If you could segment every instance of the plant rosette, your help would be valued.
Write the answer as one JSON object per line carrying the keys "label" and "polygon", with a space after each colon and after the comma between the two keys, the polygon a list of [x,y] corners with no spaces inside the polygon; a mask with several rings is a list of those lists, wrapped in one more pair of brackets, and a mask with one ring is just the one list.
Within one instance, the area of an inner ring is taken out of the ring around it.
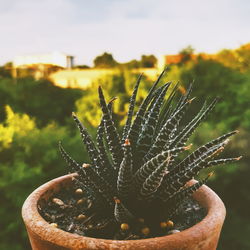
{"label": "plant rosette", "polygon": [[[213,166],[238,161],[242,157],[226,158],[215,158],[222,152],[229,141],[230,137],[239,131],[233,131],[214,139],[199,147],[185,157],[178,156],[183,152],[190,150],[191,146],[186,144],[191,135],[213,109],[218,101],[217,97],[208,105],[206,101],[198,113],[191,119],[185,119],[188,109],[195,98],[191,98],[192,83],[176,103],[175,98],[178,94],[178,84],[171,88],[172,83],[168,82],[159,87],[160,80],[165,72],[164,70],[151,88],[134,115],[134,109],[142,74],[136,83],[130,100],[126,123],[120,135],[115,125],[112,107],[116,97],[106,102],[101,86],[98,90],[101,110],[103,114],[98,128],[95,142],[77,116],[73,112],[73,118],[79,130],[90,159],[90,163],[80,163],[71,158],[60,142],[59,149],[74,176],[68,175],[51,181],[37,189],[26,201],[23,208],[23,216],[30,238],[33,249],[190,249],[216,249],[219,236],[225,215],[225,209],[223,203],[213,191],[204,185],[212,174],[211,173],[204,179],[197,181],[193,180],[201,170]],[[202,208],[206,210],[206,214],[195,223],[179,230],[174,226],[183,211],[183,205],[187,200],[196,202]],[[64,193],[72,187],[72,194],[67,202],[59,196],[60,190]],[[76,200],[75,196],[84,192],[84,197]],[[169,97],[164,99],[169,89]],[[70,224],[65,226],[65,221]]]}

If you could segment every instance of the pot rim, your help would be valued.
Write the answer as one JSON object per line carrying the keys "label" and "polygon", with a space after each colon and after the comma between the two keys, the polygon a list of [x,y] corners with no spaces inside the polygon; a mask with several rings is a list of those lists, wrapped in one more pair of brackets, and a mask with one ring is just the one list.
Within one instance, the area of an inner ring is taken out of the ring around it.
{"label": "pot rim", "polygon": [[[88,241],[89,244],[99,241],[100,244],[119,245],[133,244],[136,243],[148,244],[152,245],[152,242],[159,241],[179,241],[184,238],[191,239],[201,237],[205,238],[204,231],[213,231],[216,223],[222,225],[225,218],[226,212],[224,204],[215,192],[205,185],[201,186],[193,195],[193,198],[203,207],[207,209],[207,215],[199,222],[193,226],[178,233],[169,235],[145,239],[133,240],[117,240],[97,238],[82,236],[64,231],[58,228],[53,227],[38,213],[37,203],[40,198],[47,190],[51,190],[53,186],[57,185],[62,182],[70,182],[75,174],[68,174],[49,181],[39,187],[30,194],[25,201],[22,208],[22,216],[27,229],[41,239],[44,239],[52,244],[56,244],[62,247],[70,248],[80,241],[84,242]],[[193,184],[198,181],[190,180],[189,185]]]}

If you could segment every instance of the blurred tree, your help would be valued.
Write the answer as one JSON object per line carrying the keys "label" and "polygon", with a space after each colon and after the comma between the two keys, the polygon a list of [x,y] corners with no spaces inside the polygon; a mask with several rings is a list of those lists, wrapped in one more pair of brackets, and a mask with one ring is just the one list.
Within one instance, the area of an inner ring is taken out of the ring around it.
{"label": "blurred tree", "polygon": [[77,65],[73,67],[76,69],[88,69],[91,67],[87,65]]}
{"label": "blurred tree", "polygon": [[[180,78],[183,83],[187,84],[195,79],[195,86],[193,94],[201,99],[214,98],[218,96],[222,99],[216,106],[215,115],[213,119],[213,124],[223,123],[224,128],[230,128],[235,129],[242,125],[245,128],[250,128],[250,117],[249,110],[245,107],[250,105],[250,92],[246,90],[250,83],[250,74],[244,74],[226,67],[219,63],[212,60],[203,60],[201,59],[196,62],[192,62],[183,68]],[[199,105],[199,99],[195,102]]]}
{"label": "blurred tree", "polygon": [[12,68],[12,64],[13,63],[9,62],[7,63],[3,66],[0,66],[0,79],[3,78],[9,78],[13,77],[11,75]]}
{"label": "blurred tree", "polygon": [[142,55],[141,58],[141,67],[147,68],[151,68],[155,67],[157,62],[157,58],[153,55]]}
{"label": "blurred tree", "polygon": [[195,50],[194,49],[193,47],[189,45],[190,46],[188,46],[180,51],[179,54],[181,57],[180,65],[181,64],[185,63],[191,60]]}
{"label": "blurred tree", "polygon": [[11,108],[7,105],[7,117],[5,122],[0,125],[0,204],[1,202],[0,213],[1,220],[0,224],[1,228],[0,233],[0,249],[11,249],[15,250],[24,249],[30,249],[22,220],[20,214],[21,206],[28,195],[36,188],[40,185],[49,180],[64,174],[69,171],[61,157],[58,151],[58,141],[61,140],[71,155],[79,161],[84,161],[88,159],[85,151],[79,153],[79,148],[82,148],[81,139],[79,138],[77,129],[73,130],[76,132],[70,134],[68,130],[53,123],[41,129],[37,128],[34,121],[27,115],[14,113]]}
{"label": "blurred tree", "polygon": [[219,52],[216,56],[216,60],[226,66],[242,72],[249,72],[250,70],[250,43],[243,45],[239,48],[235,50],[233,50],[225,49]]}
{"label": "blurred tree", "polygon": [[117,61],[113,58],[112,54],[110,54],[106,52],[105,51],[102,55],[98,56],[94,59],[94,67],[99,68],[112,68],[118,65]]}
{"label": "blurred tree", "polygon": [[45,125],[52,121],[56,121],[64,125],[68,117],[70,117],[71,113],[74,108],[74,102],[85,93],[81,90],[77,89],[65,89],[55,86],[50,82],[46,80],[42,80],[36,81],[31,78],[26,78],[20,79],[16,82],[12,79],[6,79],[8,78],[0,80],[0,105],[1,103],[0,111],[2,110],[0,117],[2,121],[5,117],[3,108],[5,104],[10,104],[15,111],[22,113],[26,113],[36,118],[37,125],[40,127]]}
{"label": "blurred tree", "polygon": [[246,44],[242,46],[238,49],[236,51],[238,60],[239,60],[240,65],[240,69],[242,72],[246,72],[246,71],[250,72],[250,43]]}
{"label": "blurred tree", "polygon": [[127,69],[140,68],[141,64],[141,62],[137,60],[134,59],[128,62],[123,64]]}
{"label": "blurred tree", "polygon": [[26,135],[30,130],[34,129],[35,125],[34,121],[30,119],[28,115],[24,114],[23,115],[15,114],[14,113],[10,106],[6,106],[6,111],[7,117],[6,121],[2,124],[0,124],[0,144],[3,148],[7,148],[12,144],[14,135],[16,133],[20,135]]}
{"label": "blurred tree", "polygon": [[225,49],[221,51],[216,55],[216,60],[224,65],[224,66],[229,67],[235,69],[237,69],[239,66],[239,62],[237,58],[236,53],[234,51],[227,49]]}

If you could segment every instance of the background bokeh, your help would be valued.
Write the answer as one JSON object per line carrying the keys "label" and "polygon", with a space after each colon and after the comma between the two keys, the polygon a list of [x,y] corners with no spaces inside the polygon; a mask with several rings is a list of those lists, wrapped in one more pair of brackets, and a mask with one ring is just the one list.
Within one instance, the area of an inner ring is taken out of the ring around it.
{"label": "background bokeh", "polygon": [[[76,128],[71,118],[71,111],[76,111],[93,136],[95,136],[95,130],[100,118],[99,106],[97,96],[97,88],[100,83],[105,91],[107,99],[117,95],[118,99],[114,106],[116,122],[125,123],[123,118],[128,106],[129,95],[138,75],[131,73],[127,66],[116,65],[116,74],[105,77],[92,83],[92,87],[85,90],[56,87],[46,79],[35,80],[31,77],[12,79],[7,70],[1,72],[0,85],[1,104],[0,143],[0,215],[1,221],[0,242],[0,249],[29,249],[26,233],[20,215],[21,206],[28,194],[41,184],[55,177],[65,174],[68,170],[58,152],[58,141],[61,140],[73,157],[82,163],[87,157]],[[189,58],[169,66],[168,71],[161,83],[171,79],[175,82],[180,81],[182,92],[193,79],[195,80],[193,95],[198,97],[193,103],[190,112],[191,116],[199,108],[203,100],[209,100],[219,95],[221,99],[215,110],[191,138],[194,146],[199,145],[226,132],[237,129],[241,132],[234,137],[224,153],[227,157],[243,155],[242,161],[233,164],[216,168],[215,175],[208,183],[221,197],[227,208],[227,218],[222,232],[219,249],[248,249],[250,246],[248,237],[250,233],[249,214],[250,197],[249,192],[249,183],[250,170],[249,166],[250,112],[249,106],[250,94],[250,73],[243,63],[236,66],[228,61],[221,62],[199,58],[195,61]],[[144,76],[138,98],[138,105],[152,83]],[[246,60],[250,61],[249,50],[246,54]]]}

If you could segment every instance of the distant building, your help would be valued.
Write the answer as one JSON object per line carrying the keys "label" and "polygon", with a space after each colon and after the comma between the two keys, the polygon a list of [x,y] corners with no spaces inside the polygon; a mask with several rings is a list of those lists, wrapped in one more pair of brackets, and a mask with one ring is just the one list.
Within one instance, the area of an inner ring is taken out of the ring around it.
{"label": "distant building", "polygon": [[[181,54],[176,54],[174,55],[162,55],[158,58],[158,62],[157,66],[159,70],[165,69],[163,68],[166,66],[172,64],[177,64],[181,62],[183,58],[183,55]],[[191,54],[191,60],[195,60],[200,57],[203,59],[207,60],[211,59],[215,59],[215,55],[208,54],[202,53],[198,54]]]}
{"label": "distant building", "polygon": [[[84,69],[74,68],[74,58],[75,57],[61,53],[55,52],[50,54],[32,55],[18,56],[14,58],[13,62],[12,71],[12,76],[15,78],[21,77],[32,76],[36,79],[46,78],[52,81],[55,85],[66,88],[68,87],[75,88],[80,88],[85,89],[91,87],[92,82],[101,79],[105,76],[109,75],[113,75],[117,73],[117,69],[113,68],[107,69],[92,68],[88,68]],[[176,64],[180,63],[183,59],[183,55],[179,54],[174,55],[162,55],[158,57],[157,64],[154,68],[134,68],[129,71],[134,74],[139,74],[143,72],[146,77],[151,80],[155,79],[167,65]],[[214,55],[202,54],[191,54],[191,60],[196,60],[200,57],[204,59],[213,59],[216,57]]]}
{"label": "distant building", "polygon": [[72,56],[57,52],[53,52],[55,53],[46,54],[34,55],[30,55],[18,56],[14,58],[13,62],[13,66],[17,68],[20,67],[27,66],[38,65],[40,64],[57,66],[64,68],[72,68],[74,63],[73,64],[74,57]]}
{"label": "distant building", "polygon": [[61,69],[64,68],[71,69],[74,65],[74,57],[72,56],[57,52],[47,54],[18,56],[14,58],[12,66],[12,74],[14,78],[21,76],[32,75],[37,79],[43,78],[48,76],[50,73],[59,68]]}
{"label": "distant building", "polygon": [[[50,80],[56,85],[60,87],[69,88],[67,87],[74,88],[78,88],[85,89],[90,88],[93,82],[103,78],[103,77],[117,74],[117,69],[101,69],[93,68],[91,69],[63,69],[56,72],[50,74],[49,76],[49,80]],[[154,80],[158,73],[158,71],[156,68],[140,68],[136,69],[132,69],[131,72],[135,74],[139,74],[143,72],[145,76],[149,79]]]}
{"label": "distant building", "polygon": [[115,74],[115,71],[111,69],[64,69],[53,73],[49,75],[49,79],[57,86],[65,88],[71,87],[69,88],[78,88],[85,89],[91,86],[92,82],[99,79],[103,78],[104,76],[111,75]]}

